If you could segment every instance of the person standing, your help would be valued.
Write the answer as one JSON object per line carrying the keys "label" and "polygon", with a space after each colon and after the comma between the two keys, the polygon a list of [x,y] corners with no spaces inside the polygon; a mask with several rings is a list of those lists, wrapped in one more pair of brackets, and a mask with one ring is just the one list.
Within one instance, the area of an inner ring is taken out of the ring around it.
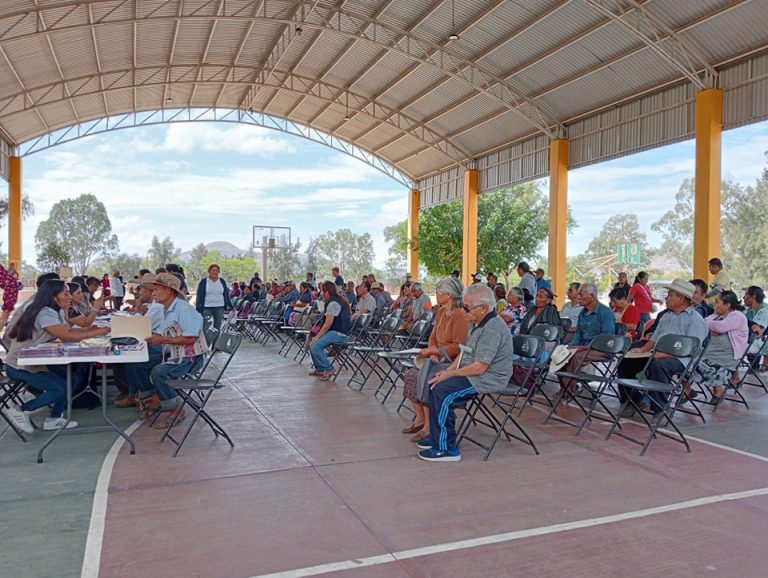
{"label": "person standing", "polygon": [[124,293],[124,287],[119,269],[113,269],[109,282],[113,304],[113,308],[118,311],[121,309],[123,303]]}
{"label": "person standing", "polygon": [[196,305],[196,309],[209,324],[212,318],[213,327],[219,332],[225,312],[233,309],[232,301],[230,297],[226,280],[220,277],[220,269],[219,265],[214,263],[208,267],[208,276],[200,281],[197,288]]}
{"label": "person standing", "polygon": [[724,270],[722,261],[718,258],[713,258],[708,261],[708,269],[713,278],[709,286],[711,288],[707,293],[706,302],[712,306],[717,295],[722,292],[731,290],[732,283],[730,278]]}
{"label": "person standing", "polygon": [[661,301],[653,298],[651,289],[648,285],[648,274],[641,270],[635,277],[634,283],[630,289],[627,297],[627,301],[635,305],[640,315],[640,320],[639,327],[644,327],[645,323],[650,320],[653,306],[653,303],[661,303]]}

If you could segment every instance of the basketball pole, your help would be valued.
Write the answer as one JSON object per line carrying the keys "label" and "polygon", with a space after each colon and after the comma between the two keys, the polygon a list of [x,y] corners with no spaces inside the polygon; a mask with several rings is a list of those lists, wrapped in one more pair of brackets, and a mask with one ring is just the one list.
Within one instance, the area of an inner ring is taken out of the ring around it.
{"label": "basketball pole", "polygon": [[266,284],[268,277],[267,269],[268,259],[268,247],[262,247],[262,275],[263,275],[262,279],[264,284]]}

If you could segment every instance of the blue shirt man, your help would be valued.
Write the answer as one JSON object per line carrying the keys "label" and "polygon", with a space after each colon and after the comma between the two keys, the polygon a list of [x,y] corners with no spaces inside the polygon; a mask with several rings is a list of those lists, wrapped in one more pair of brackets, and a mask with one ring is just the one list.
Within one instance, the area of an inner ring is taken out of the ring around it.
{"label": "blue shirt man", "polygon": [[585,306],[578,318],[576,331],[570,345],[588,345],[595,336],[602,334],[613,334],[615,331],[615,316],[609,307],[597,301],[596,296],[590,307]]}
{"label": "blue shirt man", "polygon": [[546,288],[552,291],[552,285],[550,280],[544,278],[545,271],[541,268],[537,268],[535,272],[536,284],[536,290],[542,288]]}

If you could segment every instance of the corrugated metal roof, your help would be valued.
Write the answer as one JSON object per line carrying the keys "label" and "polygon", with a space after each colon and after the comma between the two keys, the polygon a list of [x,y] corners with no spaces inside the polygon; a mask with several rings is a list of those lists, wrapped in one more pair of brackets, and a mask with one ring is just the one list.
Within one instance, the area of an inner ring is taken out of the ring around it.
{"label": "corrugated metal roof", "polygon": [[[415,180],[535,134],[548,138],[578,130],[570,120],[598,115],[599,130],[578,145],[605,155],[620,154],[634,143],[677,138],[688,130],[690,106],[670,106],[668,86],[686,85],[696,90],[710,81],[699,74],[704,68],[721,67],[726,95],[726,118],[735,125],[765,116],[766,82],[754,70],[761,62],[753,58],[748,71],[731,64],[768,49],[768,0],[644,0],[632,5],[626,0],[352,0],[340,2],[309,0],[145,1],[131,0],[4,0],[0,5],[0,129],[13,145],[88,119],[167,106],[169,94],[175,106],[250,108],[326,130],[376,153]],[[337,97],[347,89],[411,118],[398,129],[352,110],[349,123]],[[426,130],[451,146],[430,148],[417,132]],[[275,89],[277,82],[294,74],[309,80],[291,85],[293,90]],[[328,85],[321,97],[296,93],[313,86],[313,79]],[[511,165],[501,164],[488,182],[503,182]],[[620,115],[653,106],[628,123]],[[614,116],[600,112],[606,105],[620,104]],[[460,39],[447,38],[454,27]],[[693,54],[690,67],[682,54]],[[658,91],[660,98],[645,98]]]}

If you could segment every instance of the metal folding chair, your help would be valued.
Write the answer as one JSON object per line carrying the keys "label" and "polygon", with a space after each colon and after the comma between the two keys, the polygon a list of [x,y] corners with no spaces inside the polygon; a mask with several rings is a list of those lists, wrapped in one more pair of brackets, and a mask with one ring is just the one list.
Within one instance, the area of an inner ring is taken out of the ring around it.
{"label": "metal folding chair", "polygon": [[[505,436],[508,441],[514,439],[530,446],[538,456],[539,452],[533,441],[525,430],[513,417],[517,402],[525,388],[521,385],[507,384],[503,390],[497,392],[477,395],[468,402],[465,414],[458,428],[457,443],[465,439],[485,450],[483,460],[487,461],[501,435]],[[519,382],[524,383],[533,378],[534,372],[542,370],[541,354],[546,346],[543,337],[530,335],[513,335],[513,344],[514,354],[522,359],[531,359],[531,362],[524,362],[522,375],[519,375]],[[467,435],[470,426],[483,426],[492,430],[494,435],[489,445],[484,445],[478,440]],[[498,409],[504,413],[500,419],[494,412]],[[515,426],[517,432],[509,432],[509,425]],[[516,359],[516,366],[520,360]]]}
{"label": "metal folding chair", "polygon": [[[540,359],[523,359],[516,360],[516,365],[521,367],[531,363],[537,364],[538,370],[532,375],[527,383],[518,385],[526,385],[527,390],[521,407],[518,415],[521,415],[527,405],[531,405],[535,403],[552,407],[554,400],[548,395],[543,386],[548,374],[548,363],[539,363]],[[541,337],[545,343],[544,349],[551,352],[562,340],[564,334],[564,330],[562,326],[558,326],[545,324],[537,324],[532,330],[530,335],[537,337]],[[533,396],[539,394],[543,399],[543,401]],[[543,356],[543,350],[539,356]]]}
{"label": "metal folding chair", "polygon": [[[241,344],[242,336],[230,333],[221,333],[214,345],[212,351],[203,368],[199,377],[194,378],[169,380],[168,383],[182,399],[182,404],[190,408],[194,413],[179,439],[175,438],[171,432],[177,421],[175,417],[162,436],[161,440],[170,439],[176,446],[173,456],[177,456],[199,417],[207,424],[216,437],[220,436],[224,437],[233,449],[234,444],[230,437],[221,425],[211,417],[205,408],[214,392],[224,387],[222,380],[224,373]],[[214,365],[218,370],[213,379],[201,377]],[[224,360],[216,364],[217,355]]]}
{"label": "metal folding chair", "polygon": [[0,378],[0,416],[7,422],[9,426],[24,443],[28,441],[24,434],[13,422],[6,414],[4,410],[14,405],[19,405],[22,403],[21,394],[24,390],[25,385],[23,381],[15,380],[5,376]]}
{"label": "metal folding chair", "polygon": [[[545,424],[551,419],[569,425],[577,427],[576,435],[579,435],[588,422],[592,419],[594,410],[599,405],[608,417],[604,417],[598,414],[594,414],[595,418],[612,423],[615,419],[613,412],[607,407],[602,398],[605,395],[619,399],[619,393],[615,386],[615,377],[620,363],[630,346],[630,339],[624,335],[603,334],[595,337],[590,343],[582,360],[577,368],[572,372],[562,371],[555,374],[562,386],[564,380],[575,381],[587,395],[574,394],[572,398],[574,404],[583,411],[584,417],[579,424],[575,424],[558,416],[555,411],[562,401],[563,396],[559,396],[544,422]],[[583,401],[589,401],[588,407],[584,406]]]}
{"label": "metal folding chair", "polygon": [[[606,437],[607,440],[614,434],[642,446],[640,456],[644,455],[653,439],[659,434],[685,445],[688,452],[692,451],[682,431],[673,423],[672,418],[682,398],[685,383],[689,381],[700,358],[701,343],[697,337],[669,334],[661,337],[656,344],[651,356],[640,373],[642,379],[618,379],[617,383],[628,390],[627,400],[621,406]],[[646,379],[647,371],[651,364],[659,358],[660,354],[680,359],[687,358],[691,359],[680,374],[673,375],[669,383]],[[649,430],[649,434],[645,440],[633,438],[625,431],[616,431],[622,414],[631,405]],[[656,392],[665,395],[666,402],[660,405],[656,401],[657,407],[653,411],[653,418],[649,419],[636,402],[631,392],[649,393]],[[660,429],[664,421],[669,424],[677,435]]]}

